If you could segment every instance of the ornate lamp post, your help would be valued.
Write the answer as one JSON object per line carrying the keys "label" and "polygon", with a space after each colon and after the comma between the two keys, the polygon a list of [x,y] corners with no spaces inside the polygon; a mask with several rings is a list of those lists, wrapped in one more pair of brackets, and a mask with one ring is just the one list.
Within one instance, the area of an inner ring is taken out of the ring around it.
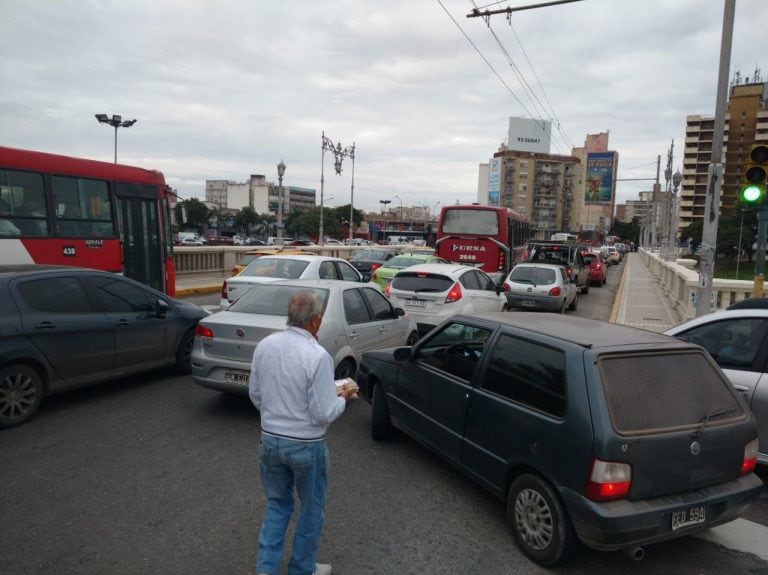
{"label": "ornate lamp post", "polygon": [[137,119],[123,121],[121,115],[113,115],[111,119],[105,114],[96,114],[95,116],[99,123],[104,123],[114,127],[115,131],[114,150],[114,163],[117,163],[117,132],[119,127],[123,127],[125,128],[130,127],[136,123]]}
{"label": "ornate lamp post", "polygon": [[[350,157],[352,161],[351,197],[350,206],[350,221],[352,221],[353,212],[354,180],[355,144],[350,147],[343,148],[340,142],[334,145],[333,141],[325,136],[324,130],[321,137],[322,139],[321,150],[322,148],[321,163],[321,207],[319,227],[319,236],[318,240],[322,246],[324,242],[324,228],[323,211],[322,207],[324,203],[324,155],[327,150],[334,154],[334,168],[337,175],[341,175],[342,171],[342,162],[344,157]],[[350,226],[349,238],[352,239],[353,235],[353,229],[351,224]]]}
{"label": "ornate lamp post", "polygon": [[286,167],[281,158],[281,162],[277,166],[279,182],[278,189],[277,221],[277,243],[279,246],[283,246],[283,189],[282,182]]}
{"label": "ornate lamp post", "polygon": [[402,198],[399,197],[401,196],[395,195],[393,196],[398,199],[400,203],[400,221],[402,225],[403,219],[403,205]]}

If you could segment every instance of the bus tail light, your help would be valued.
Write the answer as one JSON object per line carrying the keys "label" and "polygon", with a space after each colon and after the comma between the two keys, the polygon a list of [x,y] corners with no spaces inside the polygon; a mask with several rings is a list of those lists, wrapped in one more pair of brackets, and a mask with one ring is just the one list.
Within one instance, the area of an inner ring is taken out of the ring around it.
{"label": "bus tail light", "polygon": [[740,470],[740,474],[743,475],[753,472],[756,466],[758,451],[758,439],[756,438],[745,445],[744,455]]}
{"label": "bus tail light", "polygon": [[500,271],[504,271],[505,269],[505,256],[504,252],[500,250],[498,254],[497,266],[497,270]]}
{"label": "bus tail light", "polygon": [[549,291],[549,295],[554,297],[562,295],[561,294],[561,287],[557,286],[552,288]]}
{"label": "bus tail light", "polygon": [[630,491],[632,471],[628,463],[608,462],[593,458],[587,483],[585,487],[585,496],[593,501],[603,502],[624,499]]}
{"label": "bus tail light", "polygon": [[198,324],[195,329],[195,336],[197,336],[206,339],[213,339],[214,335],[212,330],[209,328]]}
{"label": "bus tail light", "polygon": [[445,303],[450,303],[455,302],[460,300],[462,296],[462,291],[459,283],[457,281],[451,288],[445,299]]}

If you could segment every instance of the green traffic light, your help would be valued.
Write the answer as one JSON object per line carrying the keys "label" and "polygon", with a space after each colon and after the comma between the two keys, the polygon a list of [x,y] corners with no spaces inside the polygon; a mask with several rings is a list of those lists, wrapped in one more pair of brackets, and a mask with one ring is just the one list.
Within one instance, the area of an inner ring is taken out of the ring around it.
{"label": "green traffic light", "polygon": [[741,197],[744,202],[752,204],[756,203],[762,200],[763,192],[762,187],[755,185],[748,185],[741,190]]}

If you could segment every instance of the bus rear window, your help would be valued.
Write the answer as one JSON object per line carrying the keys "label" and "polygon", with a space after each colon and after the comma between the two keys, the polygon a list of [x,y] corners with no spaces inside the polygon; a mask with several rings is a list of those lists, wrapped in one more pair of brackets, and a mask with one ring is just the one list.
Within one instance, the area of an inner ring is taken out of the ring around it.
{"label": "bus rear window", "polygon": [[498,215],[497,211],[476,209],[471,210],[465,209],[452,209],[444,211],[441,231],[445,234],[480,234],[495,235],[499,234]]}

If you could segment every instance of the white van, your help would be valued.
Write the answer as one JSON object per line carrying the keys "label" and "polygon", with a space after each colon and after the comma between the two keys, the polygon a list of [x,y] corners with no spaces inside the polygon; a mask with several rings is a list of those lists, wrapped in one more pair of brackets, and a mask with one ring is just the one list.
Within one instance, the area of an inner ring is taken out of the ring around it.
{"label": "white van", "polygon": [[[276,245],[278,240],[279,239],[275,236],[269,236],[266,241],[267,245]],[[284,245],[288,242],[293,241],[293,238],[283,236],[282,240]]]}
{"label": "white van", "polygon": [[198,234],[193,232],[178,232],[178,238],[180,245],[197,245],[199,246],[207,244],[207,240]]}

